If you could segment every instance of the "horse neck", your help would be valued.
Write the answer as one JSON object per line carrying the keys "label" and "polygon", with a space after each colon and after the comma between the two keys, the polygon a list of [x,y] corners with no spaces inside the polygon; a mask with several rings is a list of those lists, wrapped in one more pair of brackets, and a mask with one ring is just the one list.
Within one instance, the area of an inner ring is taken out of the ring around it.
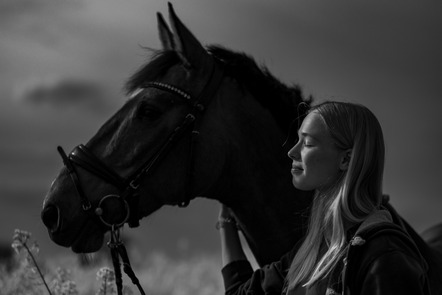
{"label": "horse neck", "polygon": [[292,186],[290,171],[290,161],[287,156],[287,152],[282,146],[286,136],[277,125],[272,115],[264,108],[256,106],[247,113],[240,114],[241,122],[237,132],[232,134],[231,140],[234,144],[227,167],[221,178],[225,179],[221,186],[217,188],[217,199],[231,208],[241,227],[245,237],[257,261],[261,265],[277,260],[294,246],[303,236],[306,215],[305,211],[309,203],[308,193],[298,191]]}
{"label": "horse neck", "polygon": [[289,166],[283,160],[269,162],[262,157],[257,157],[248,161],[255,164],[251,171],[238,169],[239,174],[233,174],[236,180],[231,187],[236,189],[227,202],[232,202],[232,209],[241,226],[244,235],[256,259],[261,266],[277,260],[288,251],[303,237],[307,223],[307,214],[306,210],[310,198],[303,192],[296,190],[291,183],[290,170]]}

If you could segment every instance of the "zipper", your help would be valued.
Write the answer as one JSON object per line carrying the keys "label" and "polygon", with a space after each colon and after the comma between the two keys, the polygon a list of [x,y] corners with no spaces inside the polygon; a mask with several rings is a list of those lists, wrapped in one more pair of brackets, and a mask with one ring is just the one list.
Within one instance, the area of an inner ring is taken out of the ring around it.
{"label": "zipper", "polygon": [[[346,258],[345,256],[343,260],[344,266],[342,276],[342,295],[345,295],[346,293],[346,274],[347,270],[348,256],[348,252],[350,251],[347,251],[347,253]],[[349,248],[350,250],[350,247]]]}

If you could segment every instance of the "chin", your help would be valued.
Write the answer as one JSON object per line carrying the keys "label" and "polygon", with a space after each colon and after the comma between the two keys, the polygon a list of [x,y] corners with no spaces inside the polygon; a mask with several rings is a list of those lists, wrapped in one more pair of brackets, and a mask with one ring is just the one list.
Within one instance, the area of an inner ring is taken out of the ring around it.
{"label": "chin", "polygon": [[77,239],[72,245],[71,248],[74,253],[91,253],[96,252],[102,248],[104,240],[104,234],[94,234],[96,235],[86,236],[82,236]]}
{"label": "chin", "polygon": [[297,181],[293,180],[292,183],[296,189],[303,191],[311,191],[316,189],[317,188],[313,187],[310,185]]}

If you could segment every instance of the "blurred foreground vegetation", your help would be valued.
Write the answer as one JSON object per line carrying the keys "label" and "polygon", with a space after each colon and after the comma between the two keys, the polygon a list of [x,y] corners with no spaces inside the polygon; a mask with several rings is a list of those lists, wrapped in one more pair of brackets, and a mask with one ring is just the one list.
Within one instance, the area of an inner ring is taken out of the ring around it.
{"label": "blurred foreground vegetation", "polygon": [[[0,294],[4,295],[29,294],[76,295],[107,295],[116,294],[112,264],[107,255],[102,253],[88,258],[71,253],[67,255],[54,257],[43,261],[38,255],[40,250],[38,244],[32,240],[30,232],[15,230],[12,243],[13,255],[8,259],[0,259]],[[143,259],[137,259],[137,254],[129,249],[129,253],[134,270],[147,294],[153,295],[173,295],[224,294],[224,289],[220,269],[220,260],[218,255],[201,255],[178,260],[170,258],[160,253],[151,253]],[[132,286],[129,278],[123,273],[124,294],[138,294],[136,287]]]}

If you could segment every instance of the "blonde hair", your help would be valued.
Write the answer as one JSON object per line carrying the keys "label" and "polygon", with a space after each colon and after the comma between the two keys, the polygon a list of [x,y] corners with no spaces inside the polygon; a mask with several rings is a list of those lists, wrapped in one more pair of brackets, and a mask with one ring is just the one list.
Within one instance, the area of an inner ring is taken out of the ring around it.
{"label": "blonde hair", "polygon": [[[361,222],[379,207],[382,197],[382,185],[385,151],[382,129],[374,114],[367,108],[356,104],[340,102],[326,102],[311,108],[310,112],[316,112],[321,115],[338,149],[343,150],[352,149],[348,170],[341,172],[335,183],[325,191],[316,192],[313,202],[307,235],[291,264],[287,277],[288,291],[299,285],[309,286],[326,277],[341,259],[347,242],[347,229]],[[325,250],[321,251],[326,245]]]}

